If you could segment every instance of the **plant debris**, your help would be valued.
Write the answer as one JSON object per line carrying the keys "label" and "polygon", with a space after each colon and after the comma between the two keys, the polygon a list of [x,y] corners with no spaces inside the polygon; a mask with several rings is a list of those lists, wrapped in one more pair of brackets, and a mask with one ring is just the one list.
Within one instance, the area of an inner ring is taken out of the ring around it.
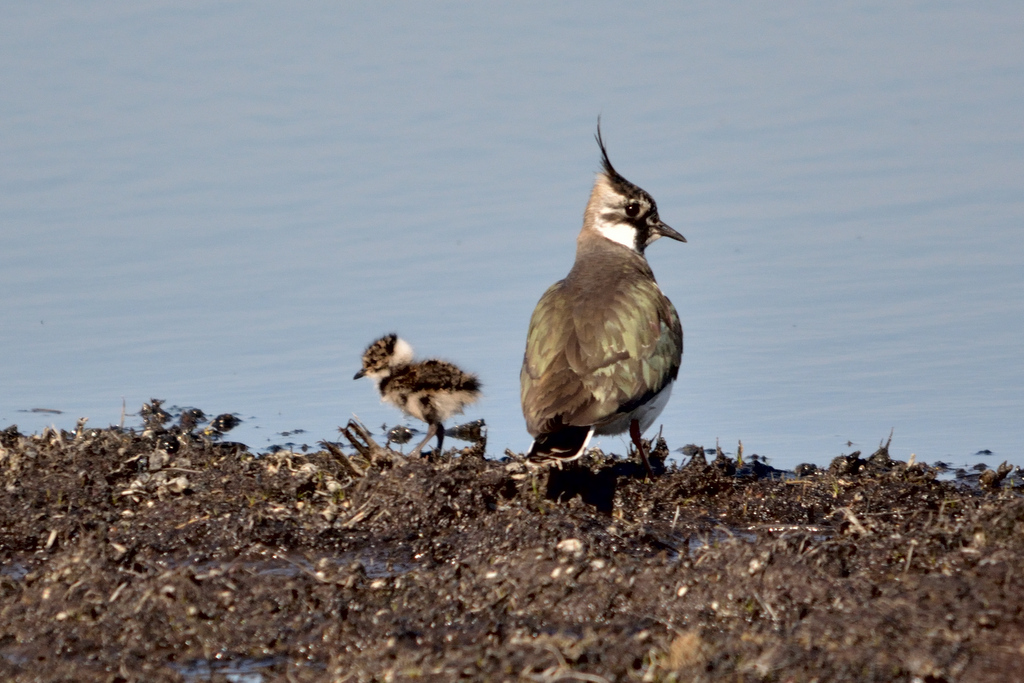
{"label": "plant debris", "polygon": [[665,464],[670,449],[660,438],[650,448],[655,478],[650,482],[641,463],[592,451],[573,468],[532,471],[517,457],[485,459],[483,443],[411,460],[379,444],[355,421],[344,428],[355,449],[326,441],[318,451],[258,454],[218,438],[231,421],[222,416],[205,429],[202,411],[183,413],[177,425],[155,400],[143,412],[143,430],[78,428],[23,436],[14,425],[0,432],[0,679],[29,681],[386,680],[632,681],[983,681],[1007,677],[1024,653],[1024,508],[1019,481],[1003,466],[970,487],[943,480],[926,464],[893,461],[885,443],[872,456],[844,455],[827,468],[801,467],[802,476],[775,470],[753,457],[734,459],[693,446],[685,465]]}

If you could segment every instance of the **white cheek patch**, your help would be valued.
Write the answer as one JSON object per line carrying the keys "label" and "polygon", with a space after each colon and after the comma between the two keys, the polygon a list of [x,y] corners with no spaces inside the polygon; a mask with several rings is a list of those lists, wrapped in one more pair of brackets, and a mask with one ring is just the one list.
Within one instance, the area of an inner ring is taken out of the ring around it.
{"label": "white cheek patch", "polygon": [[619,223],[612,224],[599,222],[596,227],[597,231],[606,238],[636,251],[636,240],[637,232],[635,228],[627,224]]}

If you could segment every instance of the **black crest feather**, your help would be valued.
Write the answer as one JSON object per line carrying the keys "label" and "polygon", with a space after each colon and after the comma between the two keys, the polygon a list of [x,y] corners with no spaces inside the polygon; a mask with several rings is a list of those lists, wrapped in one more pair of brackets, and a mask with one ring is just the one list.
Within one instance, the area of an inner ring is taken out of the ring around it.
{"label": "black crest feather", "polygon": [[605,172],[610,176],[614,178],[622,178],[620,176],[611,163],[602,138],[600,115],[597,121],[597,131],[595,137],[599,145],[602,156],[602,166]]}
{"label": "black crest feather", "polygon": [[600,117],[598,117],[596,138],[602,155],[602,166],[605,173],[614,186],[624,195],[643,195],[649,197],[646,192],[626,179],[617,172],[610,161],[603,139],[601,131]]}

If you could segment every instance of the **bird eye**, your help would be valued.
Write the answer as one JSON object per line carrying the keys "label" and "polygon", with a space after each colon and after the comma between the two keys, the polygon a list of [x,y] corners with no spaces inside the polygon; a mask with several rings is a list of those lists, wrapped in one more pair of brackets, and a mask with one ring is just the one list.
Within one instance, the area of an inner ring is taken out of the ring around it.
{"label": "bird eye", "polygon": [[640,204],[634,201],[630,201],[626,206],[625,211],[628,217],[635,218],[639,214],[640,210]]}

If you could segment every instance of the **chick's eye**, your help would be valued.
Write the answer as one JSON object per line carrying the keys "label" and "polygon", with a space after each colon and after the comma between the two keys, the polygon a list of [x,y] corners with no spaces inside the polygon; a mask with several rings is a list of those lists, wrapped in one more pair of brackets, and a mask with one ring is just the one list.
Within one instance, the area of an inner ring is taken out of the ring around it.
{"label": "chick's eye", "polygon": [[640,210],[640,206],[636,201],[630,202],[626,205],[625,210],[628,217],[635,218],[639,214]]}

